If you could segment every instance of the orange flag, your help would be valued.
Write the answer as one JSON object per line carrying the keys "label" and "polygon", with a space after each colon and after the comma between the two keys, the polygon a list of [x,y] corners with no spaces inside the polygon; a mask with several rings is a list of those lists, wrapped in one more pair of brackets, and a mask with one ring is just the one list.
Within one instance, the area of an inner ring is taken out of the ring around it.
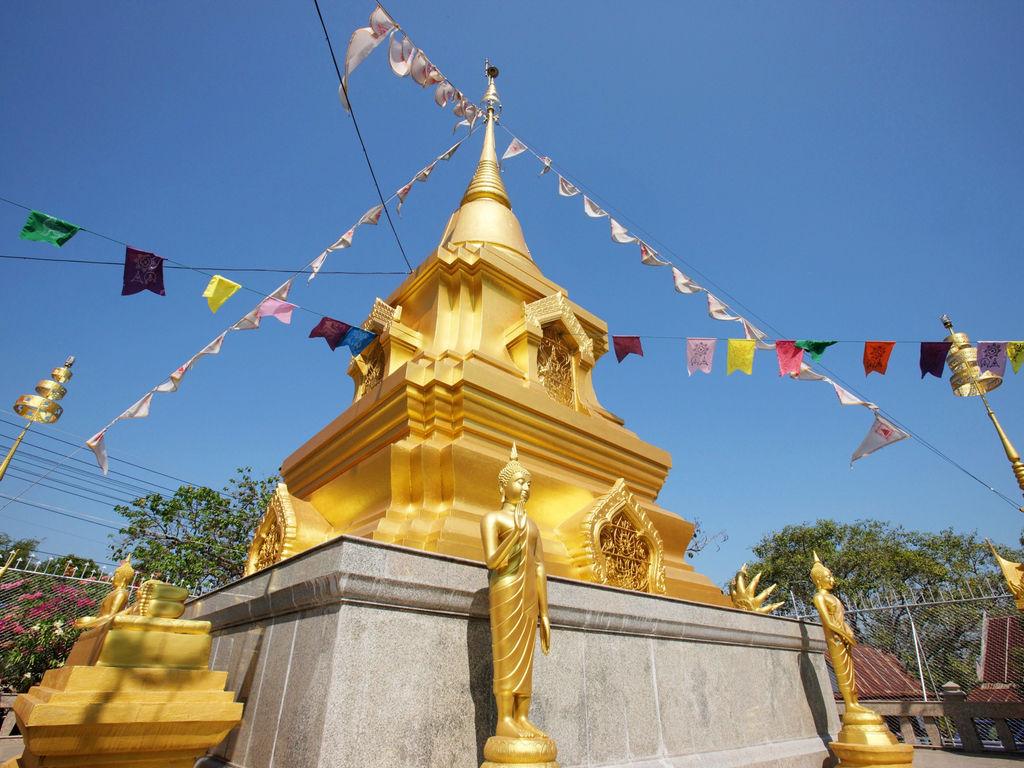
{"label": "orange flag", "polygon": [[863,354],[863,363],[866,376],[875,371],[883,375],[886,373],[889,359],[896,342],[888,341],[866,341]]}

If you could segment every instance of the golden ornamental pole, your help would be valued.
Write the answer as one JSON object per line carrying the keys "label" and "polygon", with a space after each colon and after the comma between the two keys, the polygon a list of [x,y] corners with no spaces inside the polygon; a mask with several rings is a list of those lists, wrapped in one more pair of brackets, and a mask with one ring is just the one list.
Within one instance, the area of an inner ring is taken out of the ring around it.
{"label": "golden ornamental pole", "polygon": [[[949,333],[945,340],[951,344],[946,360],[951,372],[950,385],[955,395],[959,397],[980,396],[990,420],[995,428],[1020,489],[1024,494],[1024,466],[1019,453],[1010,440],[1001,425],[987,398],[987,393],[1001,385],[1003,376],[992,371],[981,372],[977,360],[977,349],[971,345],[967,334],[955,332],[950,317],[944,314],[940,319]],[[1020,506],[1020,511],[1024,513],[1024,506]]]}
{"label": "golden ornamental pole", "polygon": [[13,457],[21,443],[24,436],[33,423],[48,424],[57,423],[64,409],[57,403],[68,393],[64,386],[72,377],[71,369],[75,360],[74,356],[69,356],[63,366],[52,370],[50,379],[42,379],[35,386],[36,395],[23,395],[14,402],[13,409],[16,414],[28,421],[13,443],[0,466],[0,480],[2,480]]}

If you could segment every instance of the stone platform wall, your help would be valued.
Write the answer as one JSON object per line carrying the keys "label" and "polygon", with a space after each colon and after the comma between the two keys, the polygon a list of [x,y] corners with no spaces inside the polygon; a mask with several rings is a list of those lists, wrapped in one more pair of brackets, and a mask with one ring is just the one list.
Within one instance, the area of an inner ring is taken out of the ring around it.
{"label": "stone platform wall", "polygon": [[[213,621],[215,634],[212,668],[229,672],[229,684],[245,704],[244,721],[205,763],[243,768],[472,768],[481,764],[483,744],[494,728],[486,569],[479,563],[344,536],[191,602],[186,617]],[[829,764],[826,743],[838,729],[820,629],[790,620],[695,604],[549,577],[552,651],[546,658],[537,650],[531,719],[557,741],[562,768],[589,766],[745,768],[818,768]]]}

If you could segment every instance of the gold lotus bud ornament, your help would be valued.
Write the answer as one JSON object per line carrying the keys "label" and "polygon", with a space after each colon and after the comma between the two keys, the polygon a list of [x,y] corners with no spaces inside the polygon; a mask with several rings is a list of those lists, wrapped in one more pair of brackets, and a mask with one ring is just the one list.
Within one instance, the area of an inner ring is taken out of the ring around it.
{"label": "gold lotus bud ornament", "polygon": [[762,577],[762,572],[757,573],[748,583],[747,579],[748,575],[747,564],[744,563],[731,582],[729,595],[734,607],[743,610],[765,614],[769,614],[783,605],[783,601],[772,603],[765,605],[765,600],[777,589],[777,584],[772,584],[757,594],[756,590]]}
{"label": "gold lotus bud ornament", "polygon": [[71,369],[76,359],[70,355],[63,365],[52,370],[50,379],[41,379],[36,385],[34,395],[30,394],[20,396],[13,405],[14,412],[28,422],[16,438],[0,466],[0,480],[2,480],[10,463],[24,436],[33,423],[46,424],[56,423],[64,412],[58,402],[68,393],[64,386],[72,377]]}

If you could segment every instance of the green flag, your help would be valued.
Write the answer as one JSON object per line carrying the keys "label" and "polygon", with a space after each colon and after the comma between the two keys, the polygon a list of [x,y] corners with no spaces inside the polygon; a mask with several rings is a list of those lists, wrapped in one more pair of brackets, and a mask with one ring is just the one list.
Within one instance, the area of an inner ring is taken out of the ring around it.
{"label": "green flag", "polygon": [[23,239],[50,243],[60,247],[75,235],[81,228],[68,222],[37,211],[31,211],[19,236]]}
{"label": "green flag", "polygon": [[795,342],[795,346],[809,352],[813,360],[818,361],[826,349],[830,346],[834,345],[837,341],[823,341],[802,339]]}

